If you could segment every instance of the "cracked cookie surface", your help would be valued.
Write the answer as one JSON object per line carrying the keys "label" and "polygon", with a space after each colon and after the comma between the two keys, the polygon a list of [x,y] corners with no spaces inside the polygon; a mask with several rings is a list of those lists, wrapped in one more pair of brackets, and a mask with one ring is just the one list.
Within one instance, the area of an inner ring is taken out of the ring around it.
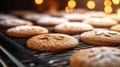
{"label": "cracked cookie surface", "polygon": [[68,50],[76,47],[80,45],[79,44],[78,40],[73,37],[69,36],[70,35],[60,34],[41,34],[43,35],[38,35],[33,37],[28,40],[26,44],[28,48],[29,48],[42,51],[55,52],[60,52]]}
{"label": "cracked cookie surface", "polygon": [[120,44],[120,33],[118,32],[106,30],[96,30],[92,31],[86,32],[80,35],[80,40],[88,44],[99,46],[116,46]]}
{"label": "cracked cookie surface", "polygon": [[70,58],[70,66],[73,67],[119,67],[120,66],[119,61],[120,63],[120,49],[115,48],[111,47],[93,47],[95,48],[91,48],[80,50],[72,54]]}

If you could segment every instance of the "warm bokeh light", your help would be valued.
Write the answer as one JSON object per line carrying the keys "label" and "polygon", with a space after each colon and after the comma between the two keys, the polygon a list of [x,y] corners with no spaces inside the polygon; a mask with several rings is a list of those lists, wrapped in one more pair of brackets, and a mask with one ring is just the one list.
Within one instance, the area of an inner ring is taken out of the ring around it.
{"label": "warm bokeh light", "polygon": [[113,10],[111,6],[105,6],[104,10],[106,14],[107,13],[112,13]]}
{"label": "warm bokeh light", "polygon": [[118,5],[120,2],[120,0],[112,0],[113,4],[114,4]]}
{"label": "warm bokeh light", "polygon": [[76,2],[74,0],[70,0],[69,2],[68,0],[68,5],[70,8],[74,8],[76,6]]}
{"label": "warm bokeh light", "polygon": [[65,8],[65,12],[68,13],[72,12],[73,10],[73,9],[67,6]]}
{"label": "warm bokeh light", "polygon": [[87,7],[90,9],[94,9],[95,7],[95,2],[93,1],[88,1],[87,3]]}
{"label": "warm bokeh light", "polygon": [[43,0],[35,0],[35,4],[42,4],[43,2]]}
{"label": "warm bokeh light", "polygon": [[104,2],[104,6],[111,6],[112,4],[113,3],[109,0],[105,0]]}
{"label": "warm bokeh light", "polygon": [[118,15],[120,15],[120,9],[118,9],[117,12]]}

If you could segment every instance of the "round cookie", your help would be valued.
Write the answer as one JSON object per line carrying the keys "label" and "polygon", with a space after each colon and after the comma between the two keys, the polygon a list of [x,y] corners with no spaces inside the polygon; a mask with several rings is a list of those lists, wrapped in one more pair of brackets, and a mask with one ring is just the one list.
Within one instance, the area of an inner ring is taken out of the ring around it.
{"label": "round cookie", "polygon": [[91,48],[80,50],[72,54],[70,58],[70,67],[120,67],[120,63],[119,65],[120,59],[120,49],[115,48],[111,47],[93,47],[95,48]]}
{"label": "round cookie", "polygon": [[20,19],[4,19],[6,20],[1,20],[0,23],[0,28],[8,28],[17,26],[26,25],[33,25],[32,22]]}
{"label": "round cookie", "polygon": [[120,15],[116,14],[108,14],[110,15],[106,15],[105,17],[115,20],[119,22],[120,22]]}
{"label": "round cookie", "polygon": [[96,18],[102,18],[106,16],[105,12],[99,11],[89,11],[85,13],[91,16],[89,17]]}
{"label": "round cookie", "polygon": [[46,18],[48,16],[49,18],[49,15],[43,14],[33,13],[35,14],[27,14],[23,16],[24,19],[36,22],[36,21],[40,19],[40,18],[45,16]]}
{"label": "round cookie", "polygon": [[83,41],[85,43],[98,46],[115,46],[120,45],[120,33],[115,31],[103,30],[95,30],[93,31],[85,32],[80,35],[80,41]]}
{"label": "round cookie", "polygon": [[59,24],[68,22],[68,20],[64,18],[51,17],[40,17],[42,18],[37,21],[36,22],[37,25],[44,26],[54,26]]}
{"label": "round cookie", "polygon": [[22,38],[26,38],[36,35],[46,33],[48,33],[48,30],[46,28],[38,26],[16,26],[18,27],[9,28],[6,32],[6,34],[12,37]]}
{"label": "round cookie", "polygon": [[16,19],[17,17],[12,15],[6,14],[0,14],[0,22],[1,20],[10,19]]}
{"label": "round cookie", "polygon": [[113,26],[109,29],[111,30],[120,32],[120,24],[118,24]]}
{"label": "round cookie", "polygon": [[117,24],[118,22],[114,20],[107,18],[90,18],[85,20],[82,22],[87,23],[94,26],[95,27],[110,27]]}
{"label": "round cookie", "polygon": [[42,51],[55,52],[60,52],[65,51],[71,49],[72,49],[79,46],[79,44],[78,40],[73,37],[72,37],[68,35],[62,34],[41,34],[43,35],[38,35],[33,37],[28,40],[26,44],[27,44],[27,47],[33,49]]}
{"label": "round cookie", "polygon": [[76,22],[80,22],[90,17],[90,15],[84,14],[75,13],[71,13],[69,14],[64,14],[66,15],[62,16],[70,21]]}
{"label": "round cookie", "polygon": [[83,23],[77,22],[72,22],[68,23],[63,23],[58,25],[54,27],[54,32],[68,34],[79,34],[84,32],[87,31],[93,30],[93,27],[91,25]]}
{"label": "round cookie", "polygon": [[34,13],[36,14],[26,14],[22,17],[27,20],[34,21],[39,20],[37,19],[41,18],[40,14]]}

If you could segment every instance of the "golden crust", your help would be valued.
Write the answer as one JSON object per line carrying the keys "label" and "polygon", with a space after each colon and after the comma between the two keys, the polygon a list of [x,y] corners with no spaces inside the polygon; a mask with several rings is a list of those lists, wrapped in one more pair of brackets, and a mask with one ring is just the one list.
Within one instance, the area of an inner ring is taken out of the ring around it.
{"label": "golden crust", "polygon": [[90,18],[85,20],[82,22],[87,23],[95,27],[110,27],[114,25],[118,24],[118,22],[114,20],[107,18]]}
{"label": "golden crust", "polygon": [[68,34],[79,34],[84,32],[93,30],[94,29],[91,25],[83,23],[75,22],[71,22],[69,23],[65,23],[58,25],[54,27],[54,32]]}
{"label": "golden crust", "polygon": [[41,34],[48,33],[48,30],[46,28],[38,26],[16,26],[18,27],[9,28],[6,32],[6,34],[12,37],[22,38],[26,38],[36,35]]}
{"label": "golden crust", "polygon": [[91,31],[83,33],[80,35],[80,40],[88,44],[99,46],[116,46],[120,44],[120,33],[119,32],[104,30],[98,30],[94,31]]}
{"label": "golden crust", "polygon": [[76,52],[71,55],[70,59],[69,63],[70,61],[70,67],[119,67],[120,66],[119,61],[120,63],[120,49],[109,47],[93,47],[95,48],[91,48],[80,50]]}
{"label": "golden crust", "polygon": [[4,19],[6,20],[1,20],[0,23],[0,28],[9,28],[17,26],[28,25],[30,26],[34,24],[33,23],[29,21],[18,19]]}
{"label": "golden crust", "polygon": [[29,48],[42,51],[55,52],[60,52],[65,51],[76,47],[80,44],[79,43],[75,38],[68,35],[62,34],[41,34],[43,35],[38,35],[33,37],[28,40],[26,44],[28,48]]}
{"label": "golden crust", "polygon": [[120,32],[120,24],[118,24],[113,26],[109,29],[111,30]]}

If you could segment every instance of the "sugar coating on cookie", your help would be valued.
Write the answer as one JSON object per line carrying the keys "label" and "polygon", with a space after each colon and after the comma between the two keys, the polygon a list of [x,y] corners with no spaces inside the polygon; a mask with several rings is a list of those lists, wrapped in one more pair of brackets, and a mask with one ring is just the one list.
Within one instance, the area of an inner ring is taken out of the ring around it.
{"label": "sugar coating on cookie", "polygon": [[43,26],[54,26],[58,24],[69,22],[67,19],[63,18],[51,17],[43,17],[37,21],[36,24]]}
{"label": "sugar coating on cookie", "polygon": [[90,18],[85,20],[82,22],[90,24],[96,27],[110,27],[114,25],[118,24],[118,22],[114,20],[107,18]]}
{"label": "sugar coating on cookie", "polygon": [[115,20],[119,22],[120,22],[120,15],[116,14],[108,14],[110,15],[106,15],[105,17]]}
{"label": "sugar coating on cookie", "polygon": [[6,19],[8,20],[4,20],[0,22],[0,24],[7,24],[8,25],[12,23],[14,24],[15,23],[24,24],[22,23],[28,22],[28,21],[17,19]]}
{"label": "sugar coating on cookie", "polygon": [[118,24],[113,26],[109,29],[111,30],[120,32],[120,24]]}
{"label": "sugar coating on cookie", "polygon": [[85,23],[75,22],[71,22],[69,23],[63,23],[56,26],[55,25],[54,31],[58,33],[62,33],[71,34],[79,34],[83,32],[93,30],[93,26],[90,25]]}
{"label": "sugar coating on cookie", "polygon": [[46,28],[38,26],[19,26],[11,28],[6,31],[6,34],[13,37],[23,38],[27,38],[35,35],[46,33],[48,33],[48,30]]}
{"label": "sugar coating on cookie", "polygon": [[43,27],[37,26],[18,26],[13,29],[13,28],[9,29],[9,31],[20,31],[25,30],[23,31],[27,30],[25,31],[30,30],[32,30],[41,28]]}
{"label": "sugar coating on cookie", "polygon": [[69,20],[74,21],[81,21],[86,19],[90,17],[90,15],[84,14],[74,13],[70,13],[72,14],[65,14],[63,17]]}
{"label": "sugar coating on cookie", "polygon": [[93,48],[92,48],[80,50],[72,54],[72,56],[70,58],[70,66],[73,67],[79,67],[80,64],[80,67],[119,67],[120,66],[119,61],[120,63],[120,49],[109,47],[95,47]]}
{"label": "sugar coating on cookie", "polygon": [[43,17],[49,17],[49,15],[44,14],[40,14],[34,13],[36,14],[27,14],[24,16],[23,17],[23,18],[28,20],[35,21],[35,22]]}
{"label": "sugar coating on cookie", "polygon": [[32,22],[20,19],[4,19],[6,20],[1,20],[0,23],[0,27],[3,28],[8,28],[17,26],[26,25],[33,25],[33,23]]}
{"label": "sugar coating on cookie", "polygon": [[0,14],[0,18],[1,20],[8,19],[14,19],[18,17],[12,15],[6,14]]}
{"label": "sugar coating on cookie", "polygon": [[73,37],[69,36],[70,35],[60,34],[41,34],[43,35],[38,35],[33,37],[29,39],[28,40],[26,44],[28,48],[29,48],[42,51],[55,52],[61,52],[66,51],[72,49],[76,47],[78,47],[79,43],[78,40]]}
{"label": "sugar coating on cookie", "polygon": [[99,11],[89,11],[85,13],[91,16],[89,17],[98,18],[102,18],[106,16],[105,12]]}
{"label": "sugar coating on cookie", "polygon": [[98,46],[116,46],[120,44],[120,33],[115,31],[103,30],[95,30],[93,31],[85,32],[80,35],[80,41],[83,41],[85,43]]}

